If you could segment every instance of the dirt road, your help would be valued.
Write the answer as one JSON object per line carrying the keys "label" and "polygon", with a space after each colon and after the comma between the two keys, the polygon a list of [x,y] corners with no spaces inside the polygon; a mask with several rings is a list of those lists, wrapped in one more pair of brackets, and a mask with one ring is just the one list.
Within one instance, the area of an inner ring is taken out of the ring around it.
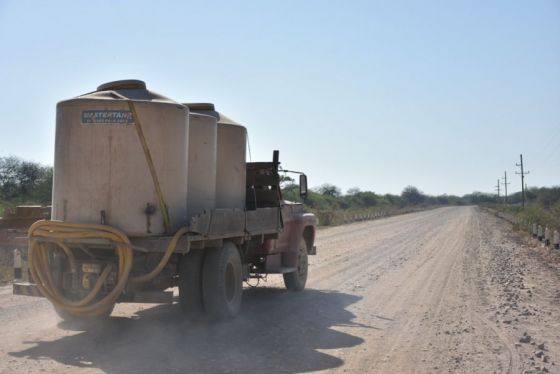
{"label": "dirt road", "polygon": [[74,330],[59,321],[45,300],[10,295],[11,289],[0,288],[0,372],[89,372],[132,373],[175,372],[179,373],[296,372],[324,371],[365,373],[452,372],[483,373],[559,371],[560,357],[560,269],[552,264],[548,249],[532,247],[513,234],[506,223],[473,207],[452,207],[320,230],[317,241],[318,256],[311,258],[310,277],[307,290],[299,295],[284,291],[278,278],[270,277],[264,287],[245,290],[242,315],[233,321],[216,325],[187,323],[182,320],[177,306],[118,305],[109,323],[94,329]]}

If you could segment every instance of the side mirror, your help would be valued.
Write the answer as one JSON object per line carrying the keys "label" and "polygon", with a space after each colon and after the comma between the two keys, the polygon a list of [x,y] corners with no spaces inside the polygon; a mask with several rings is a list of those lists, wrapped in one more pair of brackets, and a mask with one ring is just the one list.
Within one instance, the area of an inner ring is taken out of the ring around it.
{"label": "side mirror", "polygon": [[305,174],[300,174],[299,177],[299,193],[302,198],[306,198],[308,193],[307,180],[307,178]]}

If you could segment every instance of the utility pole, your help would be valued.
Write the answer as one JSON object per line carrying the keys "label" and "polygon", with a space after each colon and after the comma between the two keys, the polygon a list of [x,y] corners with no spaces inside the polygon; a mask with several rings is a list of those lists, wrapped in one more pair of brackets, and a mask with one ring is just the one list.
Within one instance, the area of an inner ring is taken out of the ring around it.
{"label": "utility pole", "polygon": [[508,197],[507,189],[507,185],[511,183],[507,182],[507,171],[504,171],[504,175],[503,182],[505,193],[505,203],[507,206],[507,195]]}
{"label": "utility pole", "polygon": [[496,188],[498,196],[498,204],[500,200],[500,179],[498,179],[497,182]]}
{"label": "utility pole", "polygon": [[529,174],[529,171],[524,171],[523,161],[523,157],[521,153],[520,155],[520,162],[518,165],[516,162],[516,166],[519,167],[520,167],[520,172],[516,172],[516,174],[521,175],[522,195],[522,205],[524,208],[525,204],[525,184],[524,179],[525,175]]}

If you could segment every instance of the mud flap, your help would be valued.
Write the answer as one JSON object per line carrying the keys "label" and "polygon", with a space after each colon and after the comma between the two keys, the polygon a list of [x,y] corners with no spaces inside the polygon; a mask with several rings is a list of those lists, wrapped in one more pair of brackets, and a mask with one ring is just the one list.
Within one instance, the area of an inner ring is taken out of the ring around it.
{"label": "mud flap", "polygon": [[311,250],[309,251],[308,255],[316,255],[317,251],[317,250],[316,246],[312,246]]}

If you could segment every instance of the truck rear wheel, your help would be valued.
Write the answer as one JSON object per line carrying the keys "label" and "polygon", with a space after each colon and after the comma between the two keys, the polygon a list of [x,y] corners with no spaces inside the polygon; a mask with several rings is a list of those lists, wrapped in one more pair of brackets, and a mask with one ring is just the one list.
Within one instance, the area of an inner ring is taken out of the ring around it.
{"label": "truck rear wheel", "polygon": [[288,273],[283,273],[284,282],[287,289],[291,291],[301,291],[305,288],[308,272],[308,260],[307,245],[304,239],[302,238],[299,245],[298,251],[298,255],[297,266],[296,271]]}
{"label": "truck rear wheel", "polygon": [[201,318],[204,312],[202,293],[202,271],[204,259],[204,250],[192,250],[187,254],[182,256],[179,262],[179,279],[178,283],[179,291],[179,304],[184,314],[190,319],[196,319]]}
{"label": "truck rear wheel", "polygon": [[226,241],[223,246],[224,247],[207,249],[207,253],[204,262],[202,282],[202,290],[204,306],[209,318],[216,320],[221,320],[233,317],[239,312],[241,304],[243,285],[242,263],[239,252],[235,244]]}

